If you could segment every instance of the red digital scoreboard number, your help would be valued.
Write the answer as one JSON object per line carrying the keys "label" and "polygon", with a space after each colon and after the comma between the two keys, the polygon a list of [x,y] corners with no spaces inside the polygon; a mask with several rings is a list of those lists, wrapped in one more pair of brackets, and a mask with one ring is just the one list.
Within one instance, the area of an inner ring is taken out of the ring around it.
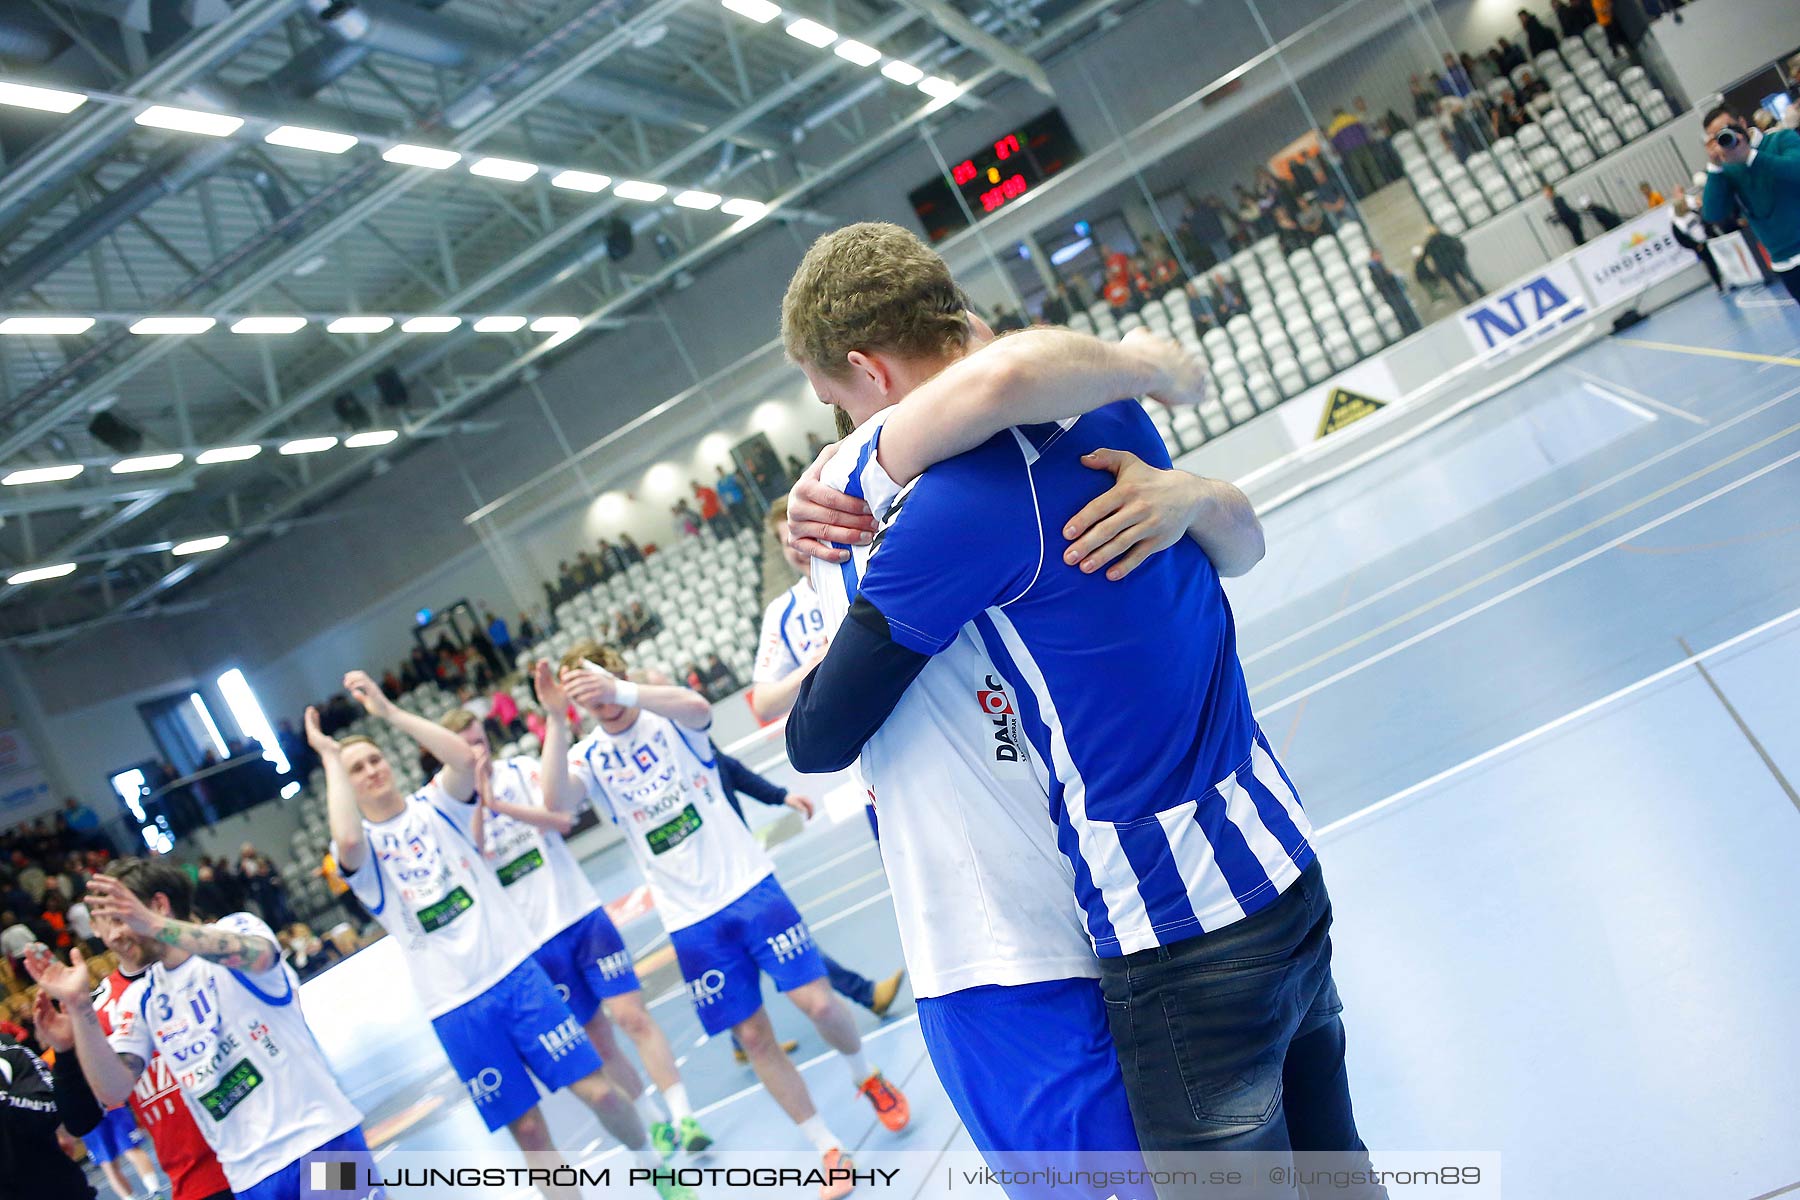
{"label": "red digital scoreboard number", "polygon": [[952,168],[952,175],[954,183],[959,187],[967,185],[977,177],[978,171],[972,159],[966,159]]}
{"label": "red digital scoreboard number", "polygon": [[981,208],[984,213],[991,213],[1027,192],[1030,184],[1022,174],[1014,174],[1004,180],[997,186],[982,193],[980,197]]}

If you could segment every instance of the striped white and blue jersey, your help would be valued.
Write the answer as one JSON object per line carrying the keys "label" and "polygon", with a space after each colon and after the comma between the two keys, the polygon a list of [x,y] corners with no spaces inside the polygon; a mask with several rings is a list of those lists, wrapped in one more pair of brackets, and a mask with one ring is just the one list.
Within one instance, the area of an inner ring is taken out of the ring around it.
{"label": "striped white and blue jersey", "polygon": [[776,682],[799,670],[826,640],[825,620],[820,608],[819,596],[810,580],[803,578],[770,602],[765,611],[752,678],[753,684]]}
{"label": "striped white and blue jersey", "polygon": [[906,493],[903,518],[886,527],[859,583],[864,625],[881,624],[896,647],[930,656],[952,647],[969,623],[1016,698],[1023,728],[1038,760],[1049,765],[1047,802],[1094,948],[1101,956],[1116,956],[1183,940],[1233,923],[1267,906],[1311,864],[1310,825],[1294,789],[1256,725],[1236,649],[1233,619],[1216,571],[1199,546],[1186,538],[1118,582],[1063,563],[1062,524],[1113,483],[1109,474],[1083,466],[1081,455],[1105,447],[1130,451],[1154,466],[1169,466],[1166,450],[1140,405],[1129,401],[1110,405],[1069,424],[1008,430],[971,452],[931,468]]}
{"label": "striped white and blue jersey", "polygon": [[[1012,693],[969,625],[920,669],[876,731],[862,746],[858,766],[880,813],[882,862],[890,883],[902,946],[916,996],[933,997],[981,986],[1010,986],[1099,975],[1099,964],[1087,941],[1072,895],[1073,871],[1057,846],[1056,825],[1049,819],[1047,774],[1023,739]],[[884,412],[846,438],[824,472],[823,482],[866,500],[887,534],[908,520],[900,490],[875,458]],[[830,634],[843,628],[871,549],[857,546],[846,563],[813,562],[814,587]]]}

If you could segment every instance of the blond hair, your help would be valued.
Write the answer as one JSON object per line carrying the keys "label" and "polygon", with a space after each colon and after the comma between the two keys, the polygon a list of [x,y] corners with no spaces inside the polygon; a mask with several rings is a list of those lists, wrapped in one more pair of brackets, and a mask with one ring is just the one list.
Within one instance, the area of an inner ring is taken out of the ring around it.
{"label": "blond hair", "polygon": [[450,731],[460,733],[476,722],[475,714],[464,708],[458,708],[450,711],[440,718],[439,723],[442,727]]}
{"label": "blond hair", "polygon": [[783,300],[781,329],[785,352],[793,362],[839,380],[849,373],[847,357],[851,351],[882,351],[916,359],[946,355],[966,345],[970,332],[966,302],[943,259],[915,235],[893,224],[864,222],[821,235],[809,249],[791,279]]}
{"label": "blond hair", "polygon": [[377,742],[371,737],[363,734],[352,734],[337,740],[340,751],[354,745],[364,744],[372,746],[380,752],[381,748]]}
{"label": "blond hair", "polygon": [[776,533],[780,524],[788,519],[788,513],[789,497],[784,494],[776,498],[770,505],[765,514],[765,525],[771,534]]}
{"label": "blond hair", "polygon": [[572,644],[559,659],[559,669],[566,670],[580,667],[584,662],[593,661],[616,677],[625,678],[628,672],[628,667],[621,653],[614,647],[602,644],[592,638],[583,638]]}

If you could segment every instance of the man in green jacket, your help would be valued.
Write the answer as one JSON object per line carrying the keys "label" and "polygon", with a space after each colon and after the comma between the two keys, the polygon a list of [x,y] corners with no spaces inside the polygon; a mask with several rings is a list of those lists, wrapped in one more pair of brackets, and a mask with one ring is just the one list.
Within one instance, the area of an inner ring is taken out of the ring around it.
{"label": "man in green jacket", "polygon": [[1769,253],[1770,267],[1794,298],[1800,304],[1800,133],[1787,129],[1757,131],[1722,106],[1708,111],[1705,121],[1705,148],[1709,163],[1701,215],[1707,223],[1734,226],[1741,214]]}

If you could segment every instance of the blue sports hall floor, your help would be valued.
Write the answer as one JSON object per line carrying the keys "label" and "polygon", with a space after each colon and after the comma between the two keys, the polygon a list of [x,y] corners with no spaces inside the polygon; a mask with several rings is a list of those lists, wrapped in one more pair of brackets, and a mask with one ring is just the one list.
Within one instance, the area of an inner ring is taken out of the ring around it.
{"label": "blue sports hall floor", "polygon": [[[1800,900],[1800,352],[1800,311],[1758,288],[1731,299],[1696,293],[1268,514],[1268,559],[1230,589],[1258,716],[1313,815],[1337,913],[1336,954],[1359,1123],[1379,1162],[1382,1151],[1498,1152],[1507,1195],[1543,1200],[1757,1200],[1800,1189]],[[378,1153],[506,1144],[485,1132],[381,946],[307,985],[308,1012],[351,1095],[365,1108]],[[875,977],[899,966],[897,933],[877,851],[864,821],[823,817],[775,850],[779,874],[829,953]],[[971,1150],[924,1056],[909,992],[883,1023],[858,1010],[872,1060],[909,1093],[915,1120],[901,1136],[884,1132],[803,1018],[772,996],[776,1028],[792,1038],[823,1115],[856,1149]],[[702,1119],[723,1146],[798,1150],[806,1143],[721,1040],[703,1040],[652,914],[624,926]],[[585,1108],[559,1095],[546,1101],[556,1139],[576,1162],[620,1161]],[[620,846],[585,863],[609,901],[641,882]],[[770,741],[742,753],[797,790],[823,794],[835,780],[795,780]]]}

